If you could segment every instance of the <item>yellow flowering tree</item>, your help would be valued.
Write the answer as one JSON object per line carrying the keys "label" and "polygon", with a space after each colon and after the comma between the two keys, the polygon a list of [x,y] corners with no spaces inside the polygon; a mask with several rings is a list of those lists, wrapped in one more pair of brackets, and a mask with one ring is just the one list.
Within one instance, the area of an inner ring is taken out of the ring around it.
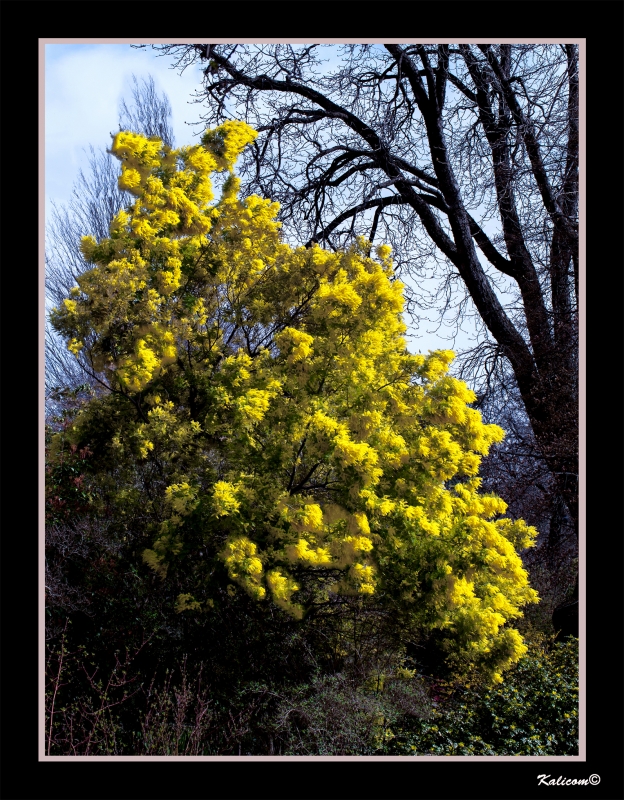
{"label": "yellow flowering tree", "polygon": [[[173,149],[128,131],[116,134],[111,150],[121,161],[120,187],[133,193],[137,200],[112,220],[108,239],[83,238],[82,254],[92,265],[51,319],[74,353],[82,352],[108,391],[91,401],[77,417],[70,433],[73,443],[91,447],[98,470],[93,475],[95,502],[143,528],[143,561],[162,578],[185,584],[175,607],[183,613],[210,613],[217,585],[247,593],[259,603],[274,604],[298,619],[343,597],[359,597],[389,609],[410,626],[439,631],[456,660],[483,668],[494,680],[526,651],[520,635],[509,623],[522,615],[522,606],[537,601],[517,553],[533,544],[536,530],[506,518],[503,500],[479,492],[479,460],[504,434],[499,427],[483,424],[468,386],[449,375],[450,350],[415,356],[406,350],[402,284],[394,278],[389,248],[359,240],[345,252],[289,246],[279,238],[278,205],[255,195],[240,199],[233,164],[257,134],[243,122],[229,122],[206,133],[198,145]],[[220,198],[214,199],[212,178],[222,172]]]}

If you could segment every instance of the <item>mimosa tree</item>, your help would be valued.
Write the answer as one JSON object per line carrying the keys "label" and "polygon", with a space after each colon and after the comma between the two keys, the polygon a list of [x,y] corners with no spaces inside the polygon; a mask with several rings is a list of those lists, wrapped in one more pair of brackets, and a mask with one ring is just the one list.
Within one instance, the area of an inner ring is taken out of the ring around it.
{"label": "mimosa tree", "polygon": [[[510,624],[536,598],[518,553],[535,542],[536,530],[506,518],[503,500],[479,492],[479,460],[505,433],[495,425],[484,425],[468,386],[447,374],[453,353],[409,354],[404,337],[402,284],[393,277],[390,248],[360,240],[347,250],[330,252],[315,246],[293,248],[280,239],[277,204],[255,195],[240,199],[234,161],[257,134],[243,122],[228,122],[204,135],[199,145],[175,149],[130,132],[117,133],[111,150],[121,161],[120,187],[134,193],[136,202],[113,219],[108,239],[83,238],[82,251],[92,265],[51,318],[54,326],[67,340],[70,352],[84,354],[106,391],[83,407],[68,434],[72,443],[93,453],[92,495],[95,508],[140,529],[145,538],[142,560],[165,581],[176,580],[181,587],[176,609],[189,614],[218,613],[217,589],[246,592],[260,604],[275,605],[297,619],[354,595],[393,611],[415,628],[442,632],[448,652],[458,663],[480,667],[494,681],[526,651],[520,635]],[[213,201],[212,174],[225,173],[219,201]]]}

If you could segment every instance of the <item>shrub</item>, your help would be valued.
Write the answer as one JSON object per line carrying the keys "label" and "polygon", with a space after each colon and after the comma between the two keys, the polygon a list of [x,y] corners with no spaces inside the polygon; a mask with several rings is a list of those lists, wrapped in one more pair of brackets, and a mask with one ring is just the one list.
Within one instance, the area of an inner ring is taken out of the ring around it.
{"label": "shrub", "polygon": [[404,718],[395,730],[395,735],[378,753],[382,754],[437,755],[576,755],[578,751],[578,639],[571,638],[558,644],[541,636],[534,636],[528,653],[507,674],[505,682],[495,688],[465,685],[453,691],[450,697],[443,699],[443,694],[433,696],[437,703],[428,719]]}
{"label": "shrub", "polygon": [[399,669],[394,675],[372,675],[366,683],[360,685],[345,673],[317,677],[308,684],[299,686],[284,695],[274,719],[276,734],[285,755],[373,755],[387,736],[392,735],[390,726],[402,718],[426,716],[430,706],[422,683],[401,675]]}

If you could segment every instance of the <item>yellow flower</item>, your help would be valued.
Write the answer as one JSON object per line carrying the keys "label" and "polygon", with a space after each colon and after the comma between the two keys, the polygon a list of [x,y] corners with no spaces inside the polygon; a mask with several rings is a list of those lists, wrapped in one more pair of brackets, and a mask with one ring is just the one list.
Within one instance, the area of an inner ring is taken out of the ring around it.
{"label": "yellow flower", "polygon": [[236,498],[236,487],[229,483],[224,481],[217,481],[213,488],[213,499],[217,517],[229,515],[238,511],[240,507],[240,503]]}

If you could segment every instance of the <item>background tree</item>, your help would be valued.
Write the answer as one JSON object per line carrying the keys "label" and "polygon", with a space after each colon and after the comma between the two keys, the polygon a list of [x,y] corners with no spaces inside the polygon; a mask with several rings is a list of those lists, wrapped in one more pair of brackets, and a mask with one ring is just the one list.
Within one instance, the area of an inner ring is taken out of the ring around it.
{"label": "background tree", "polygon": [[[483,487],[505,498],[508,503],[508,512],[512,517],[524,519],[540,532],[536,547],[524,553],[523,560],[531,576],[531,583],[538,591],[542,602],[528,611],[529,617],[540,629],[548,630],[550,617],[557,608],[577,599],[576,592],[578,565],[578,552],[576,531],[572,520],[555,484],[553,476],[541,453],[528,420],[515,382],[502,375],[479,400],[476,405],[486,419],[502,427],[506,432],[505,440],[494,448],[482,463],[480,474],[483,479]],[[552,623],[557,631],[562,628],[560,621],[553,618]],[[575,629],[571,619],[570,633]]]}
{"label": "background tree", "polygon": [[[399,274],[412,279],[408,307],[418,321],[433,309],[442,309],[440,319],[460,321],[470,315],[478,324],[480,343],[460,361],[465,374],[489,391],[498,390],[491,380],[500,374],[506,384],[514,383],[539,459],[551,473],[547,488],[553,506],[565,505],[575,532],[578,527],[578,101],[578,48],[574,45],[385,45],[351,45],[325,52],[334,59],[325,67],[321,46],[196,44],[156,46],[181,69],[198,59],[208,63],[198,99],[206,108],[202,118],[210,124],[239,115],[262,133],[242,164],[244,192],[256,190],[282,203],[281,219],[289,236],[337,248],[362,233],[372,240],[380,235],[393,245]],[[428,295],[426,278],[437,276],[437,289]],[[483,370],[488,360],[498,368]]]}
{"label": "background tree", "polygon": [[[78,276],[88,268],[80,249],[81,237],[88,234],[101,238],[108,235],[110,222],[122,207],[131,200],[131,194],[118,188],[118,163],[110,152],[90,146],[87,171],[81,170],[72,189],[71,199],[65,204],[52,203],[50,217],[46,225],[45,269],[46,303],[48,309],[61,303],[75,284]],[[133,129],[147,136],[156,136],[173,147],[174,139],[171,124],[171,107],[166,94],[158,95],[152,75],[139,81],[133,74],[130,100],[121,99],[119,111],[119,129]],[[46,386],[46,406],[50,415],[66,404],[67,392],[82,386],[101,387],[96,377],[82,359],[70,353],[47,322],[45,333]]]}

